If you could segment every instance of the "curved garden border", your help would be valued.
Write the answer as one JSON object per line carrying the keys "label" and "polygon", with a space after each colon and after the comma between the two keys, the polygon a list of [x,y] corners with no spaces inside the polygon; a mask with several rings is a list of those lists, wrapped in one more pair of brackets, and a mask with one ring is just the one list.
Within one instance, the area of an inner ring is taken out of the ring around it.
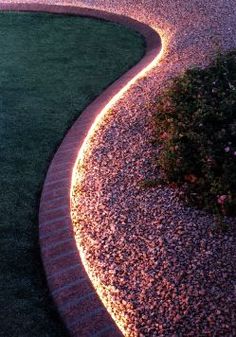
{"label": "curved garden border", "polygon": [[78,7],[31,3],[0,3],[0,10],[29,11],[36,11],[87,16],[119,23],[138,31],[146,39],[146,53],[142,60],[105,90],[102,94],[87,107],[68,132],[62,142],[51,163],[45,180],[41,197],[39,213],[39,235],[42,259],[46,273],[49,288],[61,316],[72,337],[120,337],[122,334],[104,307],[88,277],[79,256],[74,236],[70,213],[70,193],[72,173],[79,151],[88,133],[96,118],[114,96],[153,61],[161,49],[161,40],[158,34],[150,27],[131,18],[98,10]]}

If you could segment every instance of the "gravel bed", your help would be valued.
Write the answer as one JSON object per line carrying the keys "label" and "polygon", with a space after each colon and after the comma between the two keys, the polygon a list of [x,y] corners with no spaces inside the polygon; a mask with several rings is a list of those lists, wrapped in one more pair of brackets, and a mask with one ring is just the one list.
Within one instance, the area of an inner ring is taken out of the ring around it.
{"label": "gravel bed", "polygon": [[[140,181],[154,177],[157,173],[152,159],[156,150],[151,146],[152,130],[150,121],[152,113],[149,106],[171,77],[181,72],[189,66],[207,64],[218,47],[226,50],[236,46],[236,0],[86,0],[70,1],[40,1],[41,3],[70,4],[96,8],[127,15],[151,25],[159,31],[164,43],[164,53],[159,65],[144,78],[134,85],[106,117],[91,141],[90,150],[86,153],[82,167],[78,167],[78,176],[73,189],[73,218],[76,234],[87,269],[106,305],[126,337],[205,337],[236,337],[236,256],[235,252],[236,230],[235,219],[226,219],[230,229],[225,233],[216,232],[213,217],[201,211],[187,207],[179,201],[177,191],[167,188],[158,188],[144,189],[140,187]],[[38,2],[38,0],[26,0],[23,2]]]}
{"label": "gravel bed", "polygon": [[90,275],[110,312],[118,323],[125,336],[130,337],[186,337],[190,336],[229,337],[236,337],[236,256],[235,252],[236,230],[235,219],[226,219],[230,228],[226,234],[215,231],[214,218],[201,211],[187,207],[179,201],[177,191],[167,188],[158,188],[144,189],[140,187],[140,181],[154,177],[157,173],[152,159],[156,150],[151,146],[152,130],[150,121],[152,113],[149,106],[171,77],[181,72],[189,66],[207,64],[219,46],[225,50],[236,46],[236,0],[118,0],[92,0],[78,1],[71,1],[50,1],[55,4],[71,4],[96,8],[127,15],[151,25],[159,31],[164,41],[164,53],[159,65],[144,78],[134,85],[106,117],[91,141],[91,146],[85,157],[74,186],[73,209],[73,218],[76,236]]}
{"label": "gravel bed", "polygon": [[236,46],[236,4],[233,0],[149,1],[121,0],[117,8],[117,1],[79,1],[79,4],[88,5],[107,10],[128,15],[150,24],[158,29],[164,41],[164,55],[158,66],[136,84],[119,102],[106,117],[91,141],[91,146],[84,159],[83,166],[78,168],[80,174],[74,186],[74,223],[76,235],[86,260],[90,276],[95,280],[103,299],[125,336],[166,337],[195,336],[236,337],[236,306],[235,243],[236,225],[234,219],[227,219],[230,229],[225,233],[220,233],[215,230],[213,217],[201,211],[187,207],[180,202],[177,190],[166,188],[142,189],[139,183],[144,179],[150,179],[157,174],[153,160],[156,151],[149,142],[152,136],[151,116],[153,110],[148,108],[154,102],[157,95],[170,78],[192,65],[206,65],[218,46],[229,49]]}
{"label": "gravel bed", "polygon": [[156,151],[150,143],[153,131],[151,124],[152,111],[149,106],[171,77],[194,65],[206,65],[219,46],[225,50],[236,46],[236,4],[234,0],[174,0],[126,1],[107,1],[80,1],[76,3],[95,7],[131,16],[147,23],[158,29],[164,41],[164,54],[158,66],[136,84],[131,89],[107,115],[99,129],[91,140],[91,146],[85,157],[74,187],[73,208],[73,218],[76,236],[86,261],[90,276],[94,280],[109,310],[119,325],[125,336],[134,337],[166,337],[195,336],[236,337],[236,256],[235,252],[236,230],[236,220],[227,218],[229,229],[225,234],[216,230],[214,218],[210,215],[182,204],[178,198],[178,191],[168,188],[159,188],[143,189],[139,183],[144,179],[150,179],[157,174],[153,160]]}

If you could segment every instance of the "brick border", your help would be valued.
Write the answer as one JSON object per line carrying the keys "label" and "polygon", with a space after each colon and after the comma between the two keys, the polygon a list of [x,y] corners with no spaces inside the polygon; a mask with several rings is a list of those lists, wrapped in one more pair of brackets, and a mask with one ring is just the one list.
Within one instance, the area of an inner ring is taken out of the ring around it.
{"label": "brick border", "polygon": [[72,172],[79,151],[88,132],[96,117],[112,98],[133,78],[151,63],[156,57],[161,48],[161,41],[159,36],[151,27],[125,16],[110,13],[103,11],[80,7],[29,3],[0,3],[0,11],[37,11],[53,13],[73,14],[107,20],[125,25],[139,32],[146,39],[146,53],[142,60],[110,86],[86,108],[68,132],[62,142],[51,163],[45,180],[41,197],[39,213],[39,236],[42,258],[50,291],[62,318],[71,335],[75,337],[121,337],[122,335],[100,300],[87,275],[80,258],[74,237],[72,221],[70,215],[70,192]]}

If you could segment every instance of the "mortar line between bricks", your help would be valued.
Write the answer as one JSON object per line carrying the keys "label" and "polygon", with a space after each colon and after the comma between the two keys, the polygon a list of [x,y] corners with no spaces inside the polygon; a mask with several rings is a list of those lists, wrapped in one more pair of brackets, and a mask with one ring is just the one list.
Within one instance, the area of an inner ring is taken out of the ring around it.
{"label": "mortar line between bricks", "polygon": [[[101,306],[102,307],[98,307],[90,311],[90,312],[83,315],[79,318],[74,319],[71,323],[69,323],[70,328],[72,328],[77,324],[82,322],[87,319],[92,317],[106,310],[105,308]],[[79,330],[79,327],[78,328]]]}
{"label": "mortar line between bricks", "polygon": [[43,227],[48,225],[55,224],[60,221],[69,220],[71,220],[69,216],[68,215],[66,216],[56,217],[53,219],[40,223],[40,227]]}
{"label": "mortar line between bricks", "polygon": [[59,234],[67,231],[72,233],[72,229],[69,228],[68,225],[64,225],[64,226],[54,230],[46,233],[45,234],[41,234],[40,232],[39,238],[42,239],[46,239]]}
{"label": "mortar line between bricks", "polygon": [[77,148],[75,146],[74,148],[70,148],[66,149],[62,148],[60,150],[60,154],[65,154],[73,152],[72,153],[75,151],[76,151]]}
{"label": "mortar line between bricks", "polygon": [[[129,17],[98,10],[78,7],[47,4],[31,3],[2,3],[1,10],[35,11],[58,13],[62,13],[73,14],[102,19],[118,23],[133,29],[145,37],[147,46],[145,55],[134,67],[129,70],[110,86],[90,105],[85,109],[64,138],[51,163],[48,172],[41,197],[41,201],[39,215],[39,222],[40,242],[41,248],[46,246],[45,240],[53,235],[63,233],[68,229],[72,228],[70,213],[66,216],[57,216],[52,220],[42,221],[42,215],[53,202],[60,201],[70,203],[70,190],[71,186],[58,187],[51,184],[56,184],[59,179],[57,178],[57,172],[63,176],[62,172],[68,171],[68,176],[72,174],[76,159],[74,154],[78,154],[85,138],[95,119],[100,112],[113,97],[120,92],[122,87],[126,85],[151,63],[155,58],[161,46],[159,35],[152,28],[147,25]],[[112,319],[103,305],[98,296],[96,297],[100,304],[84,315],[80,315],[79,307],[68,315],[62,313],[60,306],[60,296],[64,296],[68,299],[67,290],[84,282],[91,288],[91,282],[80,259],[78,250],[74,249],[68,252],[58,252],[52,257],[42,253],[42,258],[45,266],[47,278],[52,295],[60,313],[68,329],[74,337],[87,337],[93,335],[98,336],[104,333],[109,337],[111,329],[106,328],[108,324],[112,326]],[[74,254],[78,255],[78,263],[66,268],[60,264],[63,258]],[[97,319],[101,319],[104,325],[104,330],[102,326],[96,330],[97,324],[94,318],[97,314]],[[123,336],[114,323],[113,328],[116,336]],[[83,294],[83,286],[78,291],[78,296]],[[75,143],[75,148],[70,149],[71,143]],[[73,231],[68,231],[68,235],[74,236]],[[150,50],[155,50],[157,51],[150,56]],[[74,279],[78,273],[77,280]],[[95,289],[93,294],[97,295]],[[63,273],[63,278],[59,278]],[[49,180],[54,177],[55,180]],[[70,272],[68,276],[65,273]]]}
{"label": "mortar line between bricks", "polygon": [[50,204],[57,202],[61,200],[65,200],[65,197],[63,196],[58,196],[60,197],[55,197],[49,200],[43,200],[40,204],[41,208],[43,206],[50,206]]}
{"label": "mortar line between bricks", "polygon": [[42,252],[46,252],[51,250],[52,249],[56,248],[66,243],[71,242],[75,242],[75,239],[72,237],[70,237],[70,238],[58,241],[54,243],[47,244],[43,247],[42,248]]}
{"label": "mortar line between bricks", "polygon": [[[53,162],[53,164],[50,168],[49,171],[50,169],[53,170],[57,171],[58,169],[63,167],[63,168],[67,167],[69,171],[69,167],[73,166],[74,161],[73,163],[73,161],[69,161],[65,162],[62,162],[54,164]],[[72,169],[71,167],[71,171],[72,173]]]}
{"label": "mortar line between bricks", "polygon": [[61,307],[62,311],[66,311],[69,307],[70,309],[75,306],[76,306],[82,302],[94,296],[96,296],[96,293],[93,291],[91,291],[85,295],[81,296],[78,297],[78,298],[71,300],[70,298],[69,301],[66,303],[61,305]]}
{"label": "mortar line between bricks", "polygon": [[61,287],[56,288],[56,289],[51,292],[54,296],[55,295],[63,291],[63,290],[67,290],[74,287],[75,286],[79,285],[87,280],[86,278],[83,278],[79,279],[75,281],[65,285]]}
{"label": "mortar line between bricks", "polygon": [[102,334],[109,331],[115,330],[113,325],[110,324],[110,325],[100,330],[94,334],[92,334],[88,337],[101,337]]}
{"label": "mortar line between bricks", "polygon": [[62,168],[58,169],[57,170],[56,165],[54,165],[50,167],[49,171],[51,170],[54,172],[52,173],[60,174],[66,172],[71,172],[71,167],[63,167],[63,165],[60,166],[60,167],[62,166]]}
{"label": "mortar line between bricks", "polygon": [[78,268],[76,267],[81,267],[81,264],[79,263],[75,264],[74,264],[68,267],[60,269],[59,271],[51,273],[50,274],[48,277],[48,279],[51,279],[57,277],[55,276],[59,276],[67,272],[73,270]]}
{"label": "mortar line between bricks", "polygon": [[[53,188],[53,189],[46,191],[48,192],[43,192],[43,201],[45,201],[45,198],[49,197],[50,199],[56,197],[62,197],[63,194],[65,200],[66,198],[65,191],[69,192],[69,187],[65,186],[66,187]],[[56,193],[60,193],[60,195],[59,196],[55,195],[57,196],[52,195]],[[48,185],[47,188],[48,190]]]}
{"label": "mortar line between bricks", "polygon": [[49,172],[51,171],[53,175],[57,176],[59,174],[71,172],[71,168],[69,167],[66,168],[64,167],[57,169],[54,168],[56,167],[50,167]]}
{"label": "mortar line between bricks", "polygon": [[66,252],[67,253],[58,254],[54,257],[50,258],[50,262],[52,263],[52,262],[56,263],[54,262],[61,260],[63,258],[73,255],[79,256],[79,253],[77,248],[75,248],[71,250]]}
{"label": "mortar line between bricks", "polygon": [[54,212],[63,210],[67,210],[69,211],[70,209],[68,205],[66,204],[64,204],[58,207],[53,208],[53,207],[45,209],[42,211],[42,215],[49,215],[49,214]]}
{"label": "mortar line between bricks", "polygon": [[59,149],[64,151],[66,148],[65,147],[69,147],[68,148],[71,146],[78,146],[79,144],[78,143],[80,142],[75,142],[77,141],[73,142],[67,142],[65,146],[64,144],[64,147],[61,148],[63,149]]}
{"label": "mortar line between bricks", "polygon": [[70,181],[70,177],[67,176],[66,178],[57,179],[53,180],[50,179],[48,183],[47,181],[45,184],[45,187],[48,187],[54,184],[61,184],[59,183]]}

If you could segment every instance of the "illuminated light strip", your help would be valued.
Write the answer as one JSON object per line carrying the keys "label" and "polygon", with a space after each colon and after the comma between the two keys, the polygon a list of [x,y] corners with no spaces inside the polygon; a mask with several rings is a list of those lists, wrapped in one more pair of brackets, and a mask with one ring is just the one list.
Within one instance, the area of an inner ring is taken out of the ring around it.
{"label": "illuminated light strip", "polygon": [[[80,161],[81,166],[82,165],[86,152],[88,151],[91,139],[95,133],[99,128],[105,116],[109,111],[122,97],[131,87],[138,80],[147,75],[147,74],[151,69],[155,68],[162,57],[164,53],[165,48],[162,47],[153,61],[139,73],[124,86],[109,102],[97,116],[90,129],[84,140],[84,141],[79,151],[75,164],[73,168],[72,177],[72,183],[71,188],[74,182],[73,178],[75,174],[76,167]],[[72,187],[71,189],[71,193],[72,191]]]}
{"label": "illuminated light strip", "polygon": [[[154,57],[152,61],[120,90],[101,111],[97,116],[84,141],[82,147],[81,147],[74,165],[73,170],[70,189],[70,203],[72,206],[72,199],[74,183],[78,182],[78,178],[82,179],[82,164],[85,157],[91,147],[90,143],[93,136],[100,126],[105,116],[109,111],[130,88],[136,81],[144,76],[156,66],[165,53],[165,49],[169,41],[171,35],[167,36],[161,32],[159,32],[164,46]],[[107,310],[122,332],[126,335],[127,331],[125,327],[125,317],[118,317],[112,312],[113,299],[109,290],[109,285],[105,290],[99,279],[93,272],[92,268],[90,268],[86,260],[85,252],[77,239],[77,245],[83,265],[89,277],[97,291],[97,293],[105,307],[103,308],[96,308],[87,314],[75,319],[73,318],[68,327],[71,328],[88,318],[92,317],[101,312]],[[9,3],[1,3],[4,10],[34,10],[38,11],[42,9],[51,12],[65,13],[67,7],[58,7],[51,5],[33,3],[35,4]],[[54,196],[55,199],[62,198],[60,193],[64,191],[64,188],[54,188],[52,193],[49,189],[47,185],[46,192],[43,193],[44,201],[47,196]],[[48,280],[55,277],[76,268],[80,268],[82,264],[76,264],[76,265],[63,269],[59,272],[51,273],[53,274],[48,273]],[[65,162],[61,163],[57,163],[52,166],[54,170],[65,167]],[[119,308],[119,312],[122,316],[122,303],[118,302],[115,305],[116,309]],[[40,231],[44,230],[44,225],[48,225],[52,223],[50,221],[43,224],[40,220]],[[70,217],[65,217],[65,224],[72,216],[72,208],[70,208]],[[80,162],[81,166],[78,172],[77,170],[77,166]],[[74,164],[68,161],[67,161],[67,165]],[[72,10],[69,9],[68,13],[73,12],[73,7]],[[54,292],[59,292],[60,287]],[[132,337],[135,335],[131,334],[128,336]],[[90,12],[86,14],[90,17]],[[107,296],[103,296],[105,292]],[[78,11],[76,14],[80,14]],[[131,331],[134,333],[137,331]],[[159,31],[154,28],[157,32]]]}
{"label": "illuminated light strip", "polygon": [[[113,97],[105,107],[101,111],[97,116],[85,138],[83,143],[80,149],[75,163],[73,169],[72,176],[70,193],[71,213],[72,223],[73,221],[72,207],[73,205],[73,190],[76,182],[77,188],[83,177],[83,164],[85,156],[88,154],[91,147],[91,141],[96,132],[102,124],[104,117],[108,114],[110,110],[136,82],[157,66],[160,61],[164,56],[167,48],[168,40],[165,35],[160,32],[160,36],[162,40],[161,50],[158,49],[156,55],[150,64],[149,64],[135,76],[116,94]],[[90,267],[86,259],[86,255],[84,249],[80,243],[81,239],[77,236],[76,242],[79,253],[84,267],[100,299],[114,321],[124,336],[134,336],[135,332],[127,331],[127,324],[128,322],[125,316],[119,317],[113,312],[112,307],[115,303],[118,306],[122,316],[122,310],[119,308],[122,307],[122,303],[113,302],[110,294],[109,293],[109,286],[107,290],[99,279],[94,273]],[[159,36],[157,28],[155,30]],[[104,296],[104,292],[106,292],[106,296]]]}

